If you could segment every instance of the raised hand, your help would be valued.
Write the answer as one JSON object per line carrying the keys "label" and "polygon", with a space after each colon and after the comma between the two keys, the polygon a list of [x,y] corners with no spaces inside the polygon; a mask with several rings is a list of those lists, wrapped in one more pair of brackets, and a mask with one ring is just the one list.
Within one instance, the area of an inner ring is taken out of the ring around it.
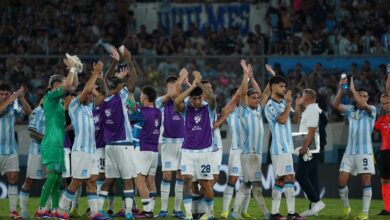
{"label": "raised hand", "polygon": [[350,82],[350,88],[352,92],[355,92],[356,90],[354,84],[353,77],[351,77]]}
{"label": "raised hand", "polygon": [[184,80],[186,78],[188,78],[188,74],[189,74],[186,68],[182,68],[179,73],[179,78],[183,79]]}
{"label": "raised hand", "polygon": [[110,50],[111,52],[110,57],[117,61],[121,60],[120,59],[120,56],[117,49],[116,48],[112,46]]}
{"label": "raised hand", "polygon": [[244,59],[241,59],[240,64],[244,71],[244,72],[248,74],[250,70],[249,67]]}
{"label": "raised hand", "polygon": [[287,104],[291,104],[292,99],[291,98],[291,90],[288,90],[285,95],[284,98]]}
{"label": "raised hand", "polygon": [[129,68],[128,67],[124,67],[123,69],[122,67],[117,75],[118,78],[122,79],[127,76],[129,72]]}
{"label": "raised hand", "polygon": [[94,63],[93,66],[93,72],[96,74],[101,74],[102,72],[103,67],[103,63],[100,61],[99,60],[97,64]]}
{"label": "raised hand", "polygon": [[126,59],[131,59],[131,54],[129,50],[125,47],[124,46],[123,53],[123,57]]}
{"label": "raised hand", "polygon": [[193,85],[195,82],[195,84],[200,85],[201,83],[202,77],[199,71],[193,71],[192,73],[194,77]]}
{"label": "raised hand", "polygon": [[69,70],[71,69],[72,65],[68,59],[66,57],[65,59],[64,57],[63,62],[66,66],[66,69]]}
{"label": "raised hand", "polygon": [[265,67],[268,73],[272,75],[273,76],[277,75],[276,74],[272,68],[271,65],[267,64],[266,63]]}
{"label": "raised hand", "polygon": [[24,91],[25,93],[24,88],[22,85],[15,93],[17,97],[21,97],[24,96]]}

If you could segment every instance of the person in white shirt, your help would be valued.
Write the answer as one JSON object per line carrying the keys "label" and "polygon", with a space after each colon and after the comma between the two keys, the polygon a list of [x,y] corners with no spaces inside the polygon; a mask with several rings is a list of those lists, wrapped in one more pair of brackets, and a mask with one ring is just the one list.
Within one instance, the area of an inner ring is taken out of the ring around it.
{"label": "person in white shirt", "polygon": [[[315,136],[319,137],[318,129],[319,123],[319,116],[322,111],[316,102],[316,92],[311,89],[304,89],[301,96],[297,97],[295,105],[295,115],[294,113],[293,123],[299,123],[299,132],[307,132],[303,146],[299,150],[299,160],[296,175],[297,180],[310,201],[310,208],[302,213],[301,216],[310,216],[316,214],[326,206],[320,199],[320,187],[318,171],[319,167],[319,153],[313,153],[312,159],[305,161],[303,157],[309,150],[309,146],[315,141]],[[301,107],[305,108],[301,115]]]}

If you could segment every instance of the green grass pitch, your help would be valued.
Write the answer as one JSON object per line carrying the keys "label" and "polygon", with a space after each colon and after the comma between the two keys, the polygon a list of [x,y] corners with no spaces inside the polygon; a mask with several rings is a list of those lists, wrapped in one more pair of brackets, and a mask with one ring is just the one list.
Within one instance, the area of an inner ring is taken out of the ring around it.
{"label": "green grass pitch", "polygon": [[[335,219],[341,219],[341,210],[342,204],[339,199],[324,199],[326,206],[324,210],[320,212],[319,216],[307,218],[308,219],[316,219],[320,220]],[[376,216],[376,213],[383,209],[383,204],[381,200],[374,200],[371,202],[370,213],[370,219],[375,220],[381,220],[390,219],[389,215],[385,217],[380,217]],[[361,210],[362,203],[361,200],[355,199],[351,199],[350,203],[352,210],[351,214],[350,219],[353,219]],[[8,199],[0,199],[0,219],[8,219]],[[248,212],[257,219],[263,219],[258,207],[254,199],[252,199],[249,207]],[[308,201],[301,198],[296,198],[296,208],[297,212],[301,212],[305,210],[308,205]],[[214,209],[215,217],[219,218],[222,208],[222,199],[223,198],[219,197],[215,199]],[[29,201],[29,209],[30,215],[33,215],[38,204],[38,198],[31,198]],[[86,209],[87,205],[86,197],[82,197],[80,203],[79,212],[82,213]],[[281,204],[281,213],[286,216],[286,205],[284,197]],[[161,199],[157,198],[155,207],[154,211],[156,215],[160,208],[160,200]],[[117,197],[115,202],[115,206],[119,209],[121,202],[119,197]],[[271,198],[266,198],[267,207],[270,209],[271,205]],[[171,196],[170,200],[169,209],[173,204],[174,200]],[[139,199],[136,204],[140,204]],[[234,204],[232,199],[231,206]],[[80,219],[89,219],[87,218],[77,218]],[[173,219],[172,217],[167,219]]]}

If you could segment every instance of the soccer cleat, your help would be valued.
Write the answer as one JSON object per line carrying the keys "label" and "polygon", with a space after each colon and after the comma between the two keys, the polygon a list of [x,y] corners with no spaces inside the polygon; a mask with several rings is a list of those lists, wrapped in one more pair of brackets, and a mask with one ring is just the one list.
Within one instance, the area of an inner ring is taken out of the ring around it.
{"label": "soccer cleat", "polygon": [[184,219],[185,218],[185,214],[181,211],[177,211],[173,210],[172,216],[179,219]]}
{"label": "soccer cleat", "polygon": [[225,212],[222,212],[220,217],[224,219],[227,219],[229,214],[229,212],[227,211],[223,211]]}
{"label": "soccer cleat", "polygon": [[108,219],[101,214],[102,213],[98,213],[93,216],[90,216],[90,220],[110,220]]}
{"label": "soccer cleat", "polygon": [[132,213],[133,215],[139,213],[140,211],[137,207],[133,207],[132,209]]}
{"label": "soccer cleat", "polygon": [[134,217],[132,213],[126,213],[125,216],[125,220],[134,220]]}
{"label": "soccer cleat", "polygon": [[78,214],[78,209],[71,209],[69,213],[69,217],[72,218],[76,218],[80,217],[79,212]]}
{"label": "soccer cleat", "polygon": [[20,216],[18,212],[14,210],[15,211],[10,212],[9,214],[9,218],[14,219],[23,219],[22,216]]}
{"label": "soccer cleat", "polygon": [[100,214],[107,220],[112,220],[112,218],[104,211],[99,211],[99,215]]}
{"label": "soccer cleat", "polygon": [[202,220],[214,220],[217,219],[213,216],[208,216],[205,214],[199,219]]}
{"label": "soccer cleat", "polygon": [[346,208],[344,206],[343,211],[342,218],[344,219],[348,219],[351,211],[351,208],[350,207]]}
{"label": "soccer cleat", "polygon": [[380,211],[382,212],[377,213],[377,215],[381,216],[385,216],[390,215],[390,212],[385,210]]}
{"label": "soccer cleat", "polygon": [[55,211],[51,213],[51,217],[55,219],[62,220],[69,220],[69,215],[65,212],[63,212]]}
{"label": "soccer cleat", "polygon": [[122,209],[120,209],[117,213],[112,216],[115,217],[122,217],[122,218],[126,216],[126,214],[124,210]]}
{"label": "soccer cleat", "polygon": [[234,212],[230,212],[228,216],[228,219],[241,219],[241,217],[238,213]]}
{"label": "soccer cleat", "polygon": [[247,213],[241,213],[241,218],[244,219],[254,219],[256,218]]}
{"label": "soccer cleat", "polygon": [[355,218],[355,219],[360,220],[368,220],[369,218],[368,219],[368,214],[362,213],[358,214]]}
{"label": "soccer cleat", "polygon": [[113,217],[114,213],[112,210],[107,210],[107,214],[111,217]]}
{"label": "soccer cleat", "polygon": [[153,212],[149,212],[143,211],[139,213],[134,215],[135,218],[153,218]]}
{"label": "soccer cleat", "polygon": [[47,219],[51,218],[51,214],[46,210],[37,210],[34,217],[37,219]]}
{"label": "soccer cleat", "polygon": [[271,214],[270,217],[271,220],[286,220],[286,217],[282,216],[282,215],[278,213],[276,214]]}
{"label": "soccer cleat", "polygon": [[192,218],[195,219],[201,219],[201,217],[206,213],[194,213],[196,214],[192,214]]}
{"label": "soccer cleat", "polygon": [[185,216],[184,220],[193,220],[193,217],[190,215],[186,216]]}
{"label": "soccer cleat", "polygon": [[166,211],[160,210],[160,212],[155,216],[153,217],[158,218],[167,218],[168,216],[168,212]]}
{"label": "soccer cleat", "polygon": [[297,213],[291,214],[289,213],[287,216],[287,220],[305,220],[305,218],[301,216]]}

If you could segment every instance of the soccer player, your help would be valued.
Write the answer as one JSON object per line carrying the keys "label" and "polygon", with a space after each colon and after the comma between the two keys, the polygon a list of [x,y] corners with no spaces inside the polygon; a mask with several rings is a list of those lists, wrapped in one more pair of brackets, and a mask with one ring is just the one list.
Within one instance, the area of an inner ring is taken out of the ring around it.
{"label": "soccer player", "polygon": [[348,198],[348,181],[351,174],[353,175],[360,174],[363,192],[362,205],[362,212],[356,216],[356,219],[368,219],[368,214],[372,195],[371,182],[371,175],[375,174],[373,156],[372,142],[371,137],[376,115],[376,109],[374,106],[366,104],[369,98],[367,91],[363,89],[355,90],[353,79],[351,77],[350,88],[357,106],[349,105],[344,105],[340,103],[341,98],[343,91],[341,84],[346,83],[346,80],[340,80],[338,92],[333,103],[333,107],[344,114],[348,118],[349,124],[348,143],[342,160],[340,166],[340,172],[338,180],[338,188],[340,197],[343,203],[343,218],[348,218],[351,211]]}
{"label": "soccer player", "polygon": [[[174,101],[175,111],[183,113],[185,122],[185,135],[182,147],[181,170],[184,181],[183,198],[186,214],[185,219],[192,219],[192,213],[191,209],[192,203],[192,180],[194,179],[198,180],[203,190],[207,205],[205,218],[213,219],[213,189],[212,189],[214,182],[213,180],[212,169],[213,162],[211,150],[213,146],[212,139],[212,129],[213,115],[215,104],[215,100],[209,98],[208,102],[204,102],[202,95],[204,91],[208,97],[211,97],[207,90],[206,91],[201,88],[201,81],[202,77],[200,72],[194,71],[193,74],[195,78],[190,88],[181,93]],[[184,101],[189,95],[189,100],[186,104]]]}
{"label": "soccer player", "polygon": [[[11,87],[3,83],[0,87],[0,129],[2,133],[0,140],[0,171],[1,175],[7,174],[8,187],[9,209],[10,207],[9,217],[14,219],[21,218],[21,217],[16,210],[18,197],[18,186],[19,162],[17,148],[17,144],[15,138],[15,131],[14,129],[15,117],[24,115],[28,115],[31,113],[31,109],[24,97],[24,88],[22,87],[11,95]],[[23,107],[21,109],[17,102],[18,98],[21,102]]]}
{"label": "soccer player", "polygon": [[133,219],[132,209],[134,194],[132,179],[137,176],[136,171],[135,157],[136,157],[132,136],[132,131],[128,115],[128,104],[127,100],[130,92],[133,93],[136,79],[136,72],[134,67],[132,64],[130,52],[125,47],[123,55],[126,62],[130,63],[129,70],[129,74],[124,86],[123,84],[123,80],[115,76],[108,76],[107,85],[109,91],[109,95],[105,100],[103,104],[105,121],[103,126],[104,134],[104,140],[106,144],[105,151],[105,170],[106,179],[99,193],[99,209],[104,216],[109,217],[103,210],[104,201],[108,194],[109,189],[111,188],[116,178],[122,178],[124,182],[124,193],[126,209],[126,220]]}
{"label": "soccer player", "polygon": [[[384,209],[377,215],[384,216],[390,216],[390,127],[388,126],[390,123],[390,91],[381,95],[380,101],[383,108],[385,112],[385,115],[382,115],[377,121],[374,126],[375,131],[380,132],[382,139],[382,143],[380,155],[380,158],[378,162],[379,168],[379,173],[381,177],[382,189],[382,196],[384,205]],[[390,88],[390,77],[388,77],[387,82],[386,88]]]}
{"label": "soccer player", "polygon": [[[270,214],[265,204],[262,194],[261,182],[262,174],[261,168],[262,162],[262,147],[264,131],[262,116],[262,107],[264,106],[268,99],[270,92],[269,85],[265,89],[263,94],[260,88],[254,79],[251,65],[246,64],[245,60],[241,60],[241,65],[244,71],[244,75],[240,89],[240,105],[238,108],[239,121],[244,132],[240,158],[243,176],[242,190],[245,192],[236,196],[237,204],[242,204],[245,197],[241,195],[250,194],[251,186],[253,186],[252,189],[253,195],[258,204],[258,205],[264,216],[268,219]],[[229,216],[233,218],[240,218],[238,211],[239,211],[239,207],[234,207],[233,211]],[[250,80],[252,83],[252,88],[248,89],[248,84]]]}
{"label": "soccer player", "polygon": [[73,81],[79,71],[81,72],[81,66],[73,62],[66,79],[62,76],[57,74],[50,77],[49,84],[51,90],[44,97],[43,106],[45,117],[45,130],[51,132],[46,132],[41,144],[42,146],[42,161],[46,168],[47,174],[45,182],[41,194],[38,211],[36,213],[36,218],[48,218],[52,216],[45,208],[46,202],[51,195],[53,215],[58,218],[65,217],[55,211],[58,207],[60,195],[60,191],[61,173],[65,170],[64,159],[64,150],[65,118],[63,102],[64,94],[67,91],[72,87]]}
{"label": "soccer player", "polygon": [[39,104],[32,112],[29,117],[29,123],[28,128],[30,132],[30,136],[32,139],[29,149],[29,153],[28,157],[27,166],[26,177],[23,185],[19,195],[21,214],[22,218],[30,218],[28,211],[28,205],[29,193],[33,184],[35,180],[40,180],[45,178],[45,171],[42,164],[41,151],[41,142],[43,138],[45,132],[44,119],[44,112],[42,106],[42,99]]}
{"label": "soccer player", "polygon": [[188,79],[188,72],[184,67],[179,74],[179,78],[176,76],[169,76],[166,80],[167,93],[163,96],[156,99],[156,107],[160,109],[162,113],[162,127],[163,125],[161,152],[161,159],[163,176],[160,188],[161,194],[161,209],[157,217],[164,218],[168,216],[168,205],[170,190],[170,183],[172,179],[172,172],[176,170],[175,195],[175,204],[172,216],[180,219],[185,217],[183,212],[180,210],[183,197],[183,181],[180,172],[181,146],[184,139],[184,121],[181,115],[174,111],[174,100],[180,92],[180,88],[185,79]]}
{"label": "soccer player", "polygon": [[[60,209],[65,212],[62,214],[67,217],[65,213],[67,212],[72,201],[75,200],[75,194],[84,181],[86,182],[87,188],[87,196],[88,202],[91,212],[90,219],[102,219],[103,217],[98,211],[98,203],[96,191],[96,181],[98,177],[98,163],[96,153],[95,130],[93,116],[93,91],[95,88],[95,83],[97,78],[102,71],[103,63],[99,61],[96,65],[94,63],[92,75],[86,84],[79,84],[76,89],[77,97],[72,100],[68,107],[69,113],[75,132],[75,139],[72,147],[71,160],[72,171],[71,169],[72,180],[71,182],[63,194],[60,203]],[[98,106],[100,103],[96,103]]]}
{"label": "soccer player", "polygon": [[[305,161],[302,157],[309,151],[309,147],[315,140],[315,135],[319,136],[318,129],[321,110],[316,102],[316,92],[311,89],[304,89],[302,92],[302,96],[297,97],[295,107],[295,112],[293,120],[293,123],[299,124],[299,132],[307,132],[307,134],[303,145],[299,150],[300,157],[296,174],[296,178],[310,201],[310,208],[302,213],[300,214],[303,216],[309,216],[316,215],[321,209],[325,208],[325,204],[320,200],[320,187],[318,171],[319,167],[319,153],[313,153],[313,156],[311,160]],[[305,108],[301,114],[301,106]]]}
{"label": "soccer player", "polygon": [[[242,170],[240,157],[241,157],[243,141],[243,132],[240,121],[239,116],[239,108],[236,107],[240,99],[240,94],[238,89],[233,89],[231,92],[232,99],[226,106],[225,108],[234,107],[234,109],[231,114],[228,115],[227,120],[229,126],[229,130],[232,136],[231,148],[229,155],[228,170],[229,174],[227,187],[225,189],[223,197],[223,210],[221,216],[223,218],[228,218],[229,208],[230,202],[233,195],[234,188],[239,176],[242,176]],[[247,212],[251,196],[251,192],[247,188],[245,184],[239,186],[240,187],[236,193],[236,198],[234,202],[234,206],[233,213],[238,213],[241,206],[241,218],[252,218]],[[253,74],[251,72],[249,76],[253,88],[260,88],[256,82],[253,78]],[[266,69],[270,74],[275,75],[275,74],[270,65],[266,64]],[[243,63],[243,67],[247,65]],[[243,202],[241,197],[244,197]]]}
{"label": "soccer player", "polygon": [[134,126],[133,131],[133,140],[134,140],[137,153],[137,176],[135,179],[135,183],[139,192],[143,206],[143,211],[135,215],[135,218],[153,218],[153,213],[154,205],[150,197],[156,194],[155,177],[158,160],[158,142],[160,133],[161,121],[161,111],[153,106],[157,95],[156,90],[152,87],[146,86],[142,88],[140,100],[142,105],[138,109],[141,117]]}
{"label": "soccer player", "polygon": [[293,150],[293,146],[290,117],[289,113],[292,111],[291,106],[291,92],[290,90],[286,92],[286,80],[280,76],[274,76],[269,81],[271,92],[271,98],[267,103],[265,109],[265,115],[269,124],[272,137],[270,151],[272,163],[276,180],[275,179],[275,184],[272,190],[272,201],[271,220],[285,219],[279,212],[282,193],[284,191],[286,199],[288,212],[287,219],[304,219],[295,212],[295,191],[294,184],[295,180],[292,154]]}

